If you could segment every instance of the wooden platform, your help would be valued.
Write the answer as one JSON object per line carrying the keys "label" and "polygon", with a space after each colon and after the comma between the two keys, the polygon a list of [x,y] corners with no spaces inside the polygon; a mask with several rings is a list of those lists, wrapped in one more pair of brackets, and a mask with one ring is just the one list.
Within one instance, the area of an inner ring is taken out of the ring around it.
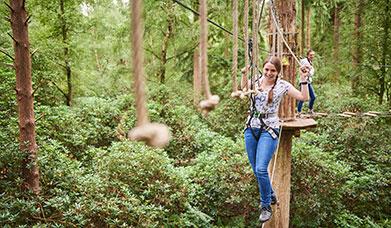
{"label": "wooden platform", "polygon": [[282,125],[284,129],[289,129],[294,130],[303,129],[312,128],[316,127],[317,123],[314,119],[307,118],[303,119],[302,118],[298,119],[295,119],[291,121],[288,121],[282,122]]}

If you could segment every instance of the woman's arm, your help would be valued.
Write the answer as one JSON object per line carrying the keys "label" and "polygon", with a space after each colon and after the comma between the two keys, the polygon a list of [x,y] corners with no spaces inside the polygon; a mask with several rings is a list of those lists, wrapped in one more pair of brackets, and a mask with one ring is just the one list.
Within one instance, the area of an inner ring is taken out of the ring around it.
{"label": "woman's arm", "polygon": [[308,77],[309,72],[307,68],[305,67],[301,67],[300,70],[300,85],[301,89],[300,91],[296,89],[293,85],[290,85],[290,87],[288,90],[288,95],[291,97],[295,98],[296,100],[307,101],[309,98],[308,86],[308,82],[306,80],[307,75]]}

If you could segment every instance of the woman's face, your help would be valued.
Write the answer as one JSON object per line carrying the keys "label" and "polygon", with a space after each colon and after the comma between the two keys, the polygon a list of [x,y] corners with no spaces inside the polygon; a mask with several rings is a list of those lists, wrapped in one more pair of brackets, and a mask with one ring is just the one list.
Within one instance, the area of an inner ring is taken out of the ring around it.
{"label": "woman's face", "polygon": [[268,62],[264,65],[263,70],[263,74],[267,80],[274,81],[276,78],[278,74],[276,67],[272,64],[272,63]]}

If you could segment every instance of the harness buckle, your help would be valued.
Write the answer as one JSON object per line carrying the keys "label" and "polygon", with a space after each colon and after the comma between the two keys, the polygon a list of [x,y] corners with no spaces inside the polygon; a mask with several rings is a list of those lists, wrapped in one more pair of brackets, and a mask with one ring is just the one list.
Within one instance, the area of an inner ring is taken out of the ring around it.
{"label": "harness buckle", "polygon": [[277,139],[278,137],[274,130],[270,127],[267,127],[266,130],[271,136],[273,139]]}

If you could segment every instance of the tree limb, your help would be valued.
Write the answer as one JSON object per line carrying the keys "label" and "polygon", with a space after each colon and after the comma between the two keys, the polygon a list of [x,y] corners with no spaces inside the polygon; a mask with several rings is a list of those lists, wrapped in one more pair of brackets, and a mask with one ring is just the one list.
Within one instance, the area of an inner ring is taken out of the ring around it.
{"label": "tree limb", "polygon": [[24,24],[27,25],[27,23],[30,23],[30,19],[32,16],[33,15],[29,15],[27,19],[25,20]]}
{"label": "tree limb", "polygon": [[14,65],[12,64],[0,62],[0,65],[14,69],[15,69]]}
{"label": "tree limb", "polygon": [[196,48],[198,47],[199,43],[198,43],[193,47],[192,47],[188,50],[186,50],[178,54],[168,57],[167,60],[168,61],[172,59],[182,55],[188,52],[192,51]]}
{"label": "tree limb", "polygon": [[7,56],[13,61],[15,60],[14,57],[13,57],[6,52],[5,50],[1,49],[0,48],[0,52],[6,55]]}
{"label": "tree limb", "polygon": [[67,98],[67,94],[54,82],[50,80],[49,81],[64,95],[65,98]]}
{"label": "tree limb", "polygon": [[146,51],[150,53],[155,57],[161,61],[161,57],[155,53],[150,49],[148,48],[144,48]]}
{"label": "tree limb", "polygon": [[14,42],[18,44],[19,43],[10,33],[6,33],[14,40]]}
{"label": "tree limb", "polygon": [[39,88],[42,88],[40,87],[44,84],[44,80],[40,81],[40,82],[37,87],[33,90],[32,95],[33,97],[35,93]]}
{"label": "tree limb", "polygon": [[13,13],[14,11],[14,10],[10,5],[5,2],[4,3]]}
{"label": "tree limb", "polygon": [[4,16],[5,20],[6,20],[11,23],[12,23],[11,18],[6,16]]}
{"label": "tree limb", "polygon": [[38,49],[38,48],[32,51],[34,52],[31,52],[31,57],[33,57],[33,56],[36,52]]}

